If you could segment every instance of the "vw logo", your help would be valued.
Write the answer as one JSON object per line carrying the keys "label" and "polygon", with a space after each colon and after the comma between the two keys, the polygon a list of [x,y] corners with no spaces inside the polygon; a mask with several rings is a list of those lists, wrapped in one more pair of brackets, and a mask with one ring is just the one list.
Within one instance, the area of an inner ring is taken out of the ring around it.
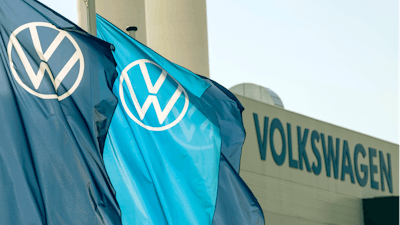
{"label": "vw logo", "polygon": [[[122,72],[120,77],[119,92],[121,103],[125,111],[132,120],[145,129],[153,131],[163,131],[171,128],[180,122],[187,112],[189,104],[189,98],[186,92],[180,84],[161,67],[157,64],[147,59],[140,59],[129,64]],[[129,96],[131,101],[126,102],[125,95]],[[178,111],[178,113],[171,113],[171,110]]]}
{"label": "vw logo", "polygon": [[[70,96],[78,87],[82,79],[84,71],[84,60],[82,52],[77,43],[68,32],[59,29],[50,23],[40,22],[31,22],[23,25],[17,28],[10,36],[7,49],[11,72],[19,85],[29,93],[43,99],[57,99],[60,101]],[[30,54],[35,51],[37,55]]]}

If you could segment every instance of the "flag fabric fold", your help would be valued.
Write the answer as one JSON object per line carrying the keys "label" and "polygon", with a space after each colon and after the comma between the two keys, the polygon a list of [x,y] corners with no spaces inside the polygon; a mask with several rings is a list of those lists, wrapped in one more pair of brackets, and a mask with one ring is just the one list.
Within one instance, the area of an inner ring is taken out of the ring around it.
{"label": "flag fabric fold", "polygon": [[99,37],[115,46],[114,56],[116,60],[119,76],[113,86],[114,93],[120,100],[114,115],[106,141],[104,156],[106,168],[116,192],[116,196],[121,209],[123,224],[265,224],[260,206],[254,196],[238,174],[241,151],[245,135],[241,114],[243,108],[234,95],[214,81],[199,76],[186,69],[167,60],[149,48],[129,36],[102,17],[97,14],[97,33]]}
{"label": "flag fabric fold", "polygon": [[245,131],[243,126],[242,117],[243,107],[237,98],[228,90],[214,81],[205,77],[200,76],[210,84],[210,88],[203,94],[203,98],[212,105],[215,110],[220,125],[221,135],[221,152],[219,168],[219,175],[218,192],[215,212],[212,223],[213,225],[226,224],[254,224],[261,225],[265,224],[264,217],[261,207],[253,194],[246,184],[239,175],[240,162],[241,152],[245,137]]}
{"label": "flag fabric fold", "polygon": [[0,224],[121,224],[121,215],[114,193],[103,163],[102,152],[108,128],[118,100],[110,89],[116,77],[115,62],[110,49],[110,44],[88,34],[69,21],[37,1],[31,0],[1,0],[0,5],[0,124],[2,131],[0,135]]}
{"label": "flag fabric fold", "polygon": [[203,79],[210,83],[211,87],[204,93],[203,97],[207,102],[211,103],[216,110],[216,114],[220,125],[221,135],[221,152],[219,168],[219,176],[218,191],[215,211],[212,223],[213,225],[228,224],[238,225],[242,224],[261,225],[265,225],[264,216],[261,207],[253,194],[246,184],[239,175],[239,169],[241,152],[245,137],[245,131],[243,126],[242,117],[243,107],[237,98],[229,91],[214,81],[204,77]]}

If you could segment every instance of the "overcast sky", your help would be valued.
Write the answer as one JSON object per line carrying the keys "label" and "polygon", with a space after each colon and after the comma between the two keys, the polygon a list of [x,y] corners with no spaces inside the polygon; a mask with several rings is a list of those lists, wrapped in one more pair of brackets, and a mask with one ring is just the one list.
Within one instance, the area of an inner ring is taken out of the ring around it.
{"label": "overcast sky", "polygon": [[[336,0],[332,1],[312,0],[207,0],[210,72],[211,78],[228,88],[240,83],[254,83],[271,89],[278,94],[284,103],[285,109],[395,143],[399,143],[398,112],[399,100],[398,93],[399,77],[399,6],[397,0]],[[71,20],[77,23],[77,13],[76,0],[40,0],[45,4]]]}

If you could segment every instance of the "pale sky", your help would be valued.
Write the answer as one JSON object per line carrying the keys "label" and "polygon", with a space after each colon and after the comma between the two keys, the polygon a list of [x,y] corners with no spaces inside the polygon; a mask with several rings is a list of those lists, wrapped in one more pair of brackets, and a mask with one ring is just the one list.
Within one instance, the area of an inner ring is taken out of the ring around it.
{"label": "pale sky", "polygon": [[[242,83],[253,83],[269,88],[278,94],[284,103],[285,109],[391,142],[399,143],[399,9],[398,0],[301,0],[207,0],[207,11],[209,46],[210,77],[227,88]],[[77,23],[77,13],[76,0],[40,0],[45,4],[74,22]]]}

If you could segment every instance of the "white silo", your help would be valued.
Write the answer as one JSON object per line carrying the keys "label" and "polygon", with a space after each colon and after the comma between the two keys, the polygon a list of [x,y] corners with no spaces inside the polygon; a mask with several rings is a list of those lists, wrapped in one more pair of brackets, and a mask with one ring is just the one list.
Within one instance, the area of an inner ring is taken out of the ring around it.
{"label": "white silo", "polygon": [[[206,8],[206,4],[205,0],[188,1],[183,0],[96,0],[96,12],[124,31],[129,26],[135,26],[139,29],[136,32],[136,39],[154,50],[169,60],[182,66],[198,74],[209,77],[208,44]],[[77,0],[78,4],[78,23],[83,29],[87,29],[87,10],[85,0]]]}

